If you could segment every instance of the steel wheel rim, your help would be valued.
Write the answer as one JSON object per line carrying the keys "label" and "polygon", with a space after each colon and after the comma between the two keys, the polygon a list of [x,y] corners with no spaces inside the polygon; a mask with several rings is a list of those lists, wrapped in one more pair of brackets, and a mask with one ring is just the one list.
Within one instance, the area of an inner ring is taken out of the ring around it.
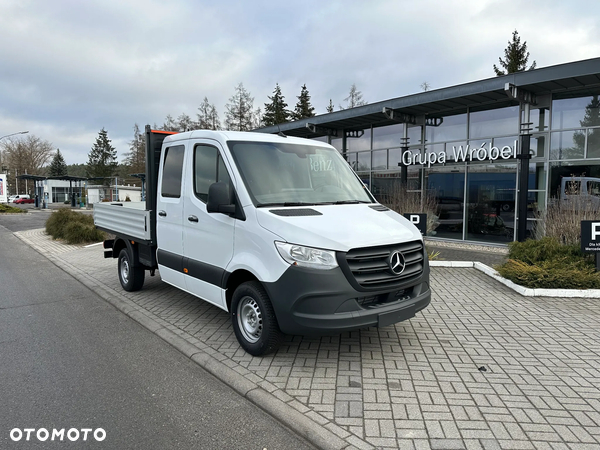
{"label": "steel wheel rim", "polygon": [[123,259],[121,263],[121,277],[126,284],[129,280],[129,264],[127,259]]}
{"label": "steel wheel rim", "polygon": [[237,310],[237,318],[238,326],[245,340],[251,343],[257,343],[262,334],[263,326],[262,313],[258,304],[252,297],[246,296],[239,302]]}

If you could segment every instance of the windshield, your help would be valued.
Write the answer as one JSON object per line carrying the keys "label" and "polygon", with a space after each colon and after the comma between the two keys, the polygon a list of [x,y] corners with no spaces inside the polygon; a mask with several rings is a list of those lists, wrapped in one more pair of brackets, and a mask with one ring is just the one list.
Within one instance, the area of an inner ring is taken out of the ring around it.
{"label": "windshield", "polygon": [[245,184],[256,206],[293,206],[323,204],[364,203],[372,203],[373,199],[336,149],[315,146],[281,143],[230,141],[228,144],[232,155]]}

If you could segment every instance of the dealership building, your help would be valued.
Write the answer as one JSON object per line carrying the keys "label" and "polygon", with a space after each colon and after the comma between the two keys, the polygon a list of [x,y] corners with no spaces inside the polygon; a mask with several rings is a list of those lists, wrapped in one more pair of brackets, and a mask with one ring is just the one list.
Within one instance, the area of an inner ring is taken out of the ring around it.
{"label": "dealership building", "polygon": [[600,57],[497,77],[401,97],[265,128],[258,131],[296,136],[329,142],[340,151],[379,201],[386,203],[400,185],[422,198],[435,198],[439,223],[433,238],[483,242],[501,244],[529,237],[546,205],[564,197],[565,180],[578,185],[580,195],[594,196],[600,201]]}

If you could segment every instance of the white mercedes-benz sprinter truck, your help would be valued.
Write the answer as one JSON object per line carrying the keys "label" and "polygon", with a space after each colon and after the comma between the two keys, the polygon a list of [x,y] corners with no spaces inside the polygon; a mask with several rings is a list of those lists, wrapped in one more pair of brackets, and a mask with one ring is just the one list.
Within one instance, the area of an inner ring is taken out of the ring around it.
{"label": "white mercedes-benz sprinter truck", "polygon": [[95,225],[117,237],[105,241],[105,257],[118,258],[118,274],[123,288],[129,291],[141,290],[146,270],[158,270],[163,281],[201,298],[230,313],[233,328],[241,346],[251,355],[261,355],[276,349],[283,333],[300,335],[331,334],[368,327],[385,327],[412,317],[430,303],[429,264],[422,237],[416,227],[399,214],[378,203],[338,151],[331,146],[318,141],[258,133],[201,130],[174,134],[146,129],[146,202],[103,203],[94,205]]}

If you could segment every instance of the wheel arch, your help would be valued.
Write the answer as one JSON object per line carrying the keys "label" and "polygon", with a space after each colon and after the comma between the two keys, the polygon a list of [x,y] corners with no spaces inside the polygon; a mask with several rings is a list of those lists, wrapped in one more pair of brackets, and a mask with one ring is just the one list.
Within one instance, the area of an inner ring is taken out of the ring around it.
{"label": "wheel arch", "polygon": [[128,239],[116,237],[113,246],[113,258],[118,258],[120,253],[122,249],[126,248],[128,252],[131,257],[131,264],[136,267],[141,265],[139,259],[138,244],[132,244]]}
{"label": "wheel arch", "polygon": [[233,295],[238,286],[245,282],[251,281],[255,281],[260,282],[255,275],[247,270],[243,269],[238,269],[232,273],[227,277],[226,284],[226,300],[227,310],[231,312],[231,306]]}

